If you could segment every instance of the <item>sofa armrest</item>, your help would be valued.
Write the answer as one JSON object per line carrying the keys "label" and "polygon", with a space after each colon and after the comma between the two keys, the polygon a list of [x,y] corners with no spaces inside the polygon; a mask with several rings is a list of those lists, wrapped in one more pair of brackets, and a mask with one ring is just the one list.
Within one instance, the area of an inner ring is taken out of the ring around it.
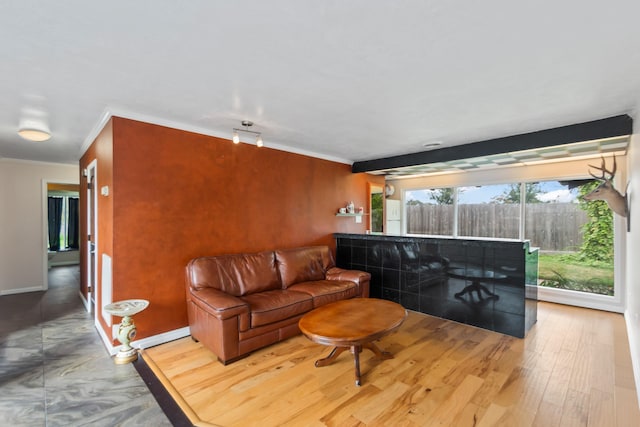
{"label": "sofa armrest", "polygon": [[350,270],[334,267],[328,270],[326,274],[326,280],[346,280],[354,282],[359,284],[364,281],[370,281],[371,274],[363,271],[355,270]]}
{"label": "sofa armrest", "polygon": [[358,285],[359,295],[362,297],[369,297],[369,291],[371,274],[367,272],[356,270],[349,270],[336,267],[332,267],[326,273],[326,280],[344,280],[353,282]]}
{"label": "sofa armrest", "polygon": [[249,306],[245,301],[214,288],[207,288],[196,291],[191,290],[191,300],[197,305],[217,318],[221,320],[227,319],[236,316],[249,313]]}

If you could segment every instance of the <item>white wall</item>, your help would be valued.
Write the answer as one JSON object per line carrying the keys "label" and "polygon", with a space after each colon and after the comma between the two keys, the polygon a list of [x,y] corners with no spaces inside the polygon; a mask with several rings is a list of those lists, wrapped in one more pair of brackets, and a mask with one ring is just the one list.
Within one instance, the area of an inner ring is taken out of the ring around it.
{"label": "white wall", "polygon": [[45,289],[46,265],[45,219],[42,214],[47,211],[44,206],[43,181],[70,183],[79,183],[79,167],[75,165],[58,164],[6,159],[0,159],[0,295],[41,290]]}
{"label": "white wall", "polygon": [[48,263],[49,267],[60,266],[75,265],[79,264],[79,250],[67,250],[49,254],[49,261]]}
{"label": "white wall", "polygon": [[640,124],[640,113],[636,112],[634,119],[634,131],[628,151],[628,176],[629,181],[628,194],[630,210],[631,230],[627,235],[626,244],[627,248],[626,277],[626,304],[625,317],[629,338],[631,355],[633,362],[636,387],[640,401],[640,264],[637,260],[640,260],[640,135],[638,131]]}

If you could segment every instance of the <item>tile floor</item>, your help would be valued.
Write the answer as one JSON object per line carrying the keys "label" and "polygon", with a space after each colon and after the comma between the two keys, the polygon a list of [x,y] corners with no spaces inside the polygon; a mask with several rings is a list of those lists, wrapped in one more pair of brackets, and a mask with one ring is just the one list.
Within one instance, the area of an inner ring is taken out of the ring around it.
{"label": "tile floor", "polygon": [[49,291],[0,296],[0,425],[5,426],[171,426],[169,421],[132,365],[115,365],[106,350],[94,326],[93,315],[86,312],[78,294],[79,270],[77,266],[53,267],[49,272]]}

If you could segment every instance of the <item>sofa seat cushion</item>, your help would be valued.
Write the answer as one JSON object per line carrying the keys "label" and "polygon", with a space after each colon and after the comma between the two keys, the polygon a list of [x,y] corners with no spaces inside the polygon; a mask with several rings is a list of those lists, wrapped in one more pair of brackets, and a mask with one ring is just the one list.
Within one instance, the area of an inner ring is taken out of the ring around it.
{"label": "sofa seat cushion", "polygon": [[307,293],[288,290],[272,290],[243,296],[239,298],[248,303],[250,308],[250,316],[251,328],[265,325],[299,315],[313,309],[313,298]]}
{"label": "sofa seat cushion", "polygon": [[289,290],[307,293],[313,297],[314,308],[333,302],[358,296],[358,287],[354,282],[341,280],[318,280],[314,281],[303,282],[293,285],[288,288]]}

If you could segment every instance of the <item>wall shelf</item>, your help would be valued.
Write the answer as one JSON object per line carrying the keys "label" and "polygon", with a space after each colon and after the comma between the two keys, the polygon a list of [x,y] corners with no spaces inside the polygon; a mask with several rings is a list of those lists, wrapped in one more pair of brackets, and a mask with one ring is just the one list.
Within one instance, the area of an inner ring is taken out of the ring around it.
{"label": "wall shelf", "polygon": [[365,215],[369,215],[365,213],[336,213],[336,216],[339,217],[353,217],[356,223],[362,223],[362,217]]}

